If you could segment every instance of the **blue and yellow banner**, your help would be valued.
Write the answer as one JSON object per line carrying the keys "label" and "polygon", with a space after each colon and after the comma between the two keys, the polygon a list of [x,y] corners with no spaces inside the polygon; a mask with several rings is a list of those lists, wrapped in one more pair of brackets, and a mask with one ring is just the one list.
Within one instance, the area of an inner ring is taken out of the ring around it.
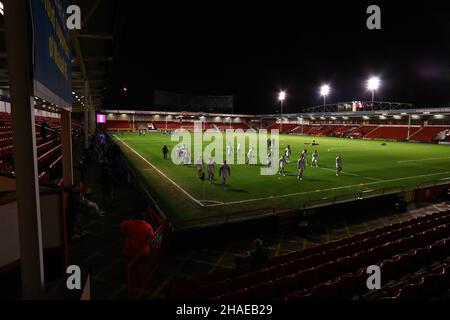
{"label": "blue and yellow banner", "polygon": [[67,12],[68,0],[30,0],[32,20],[33,36],[33,67],[34,95],[39,97],[66,109],[71,109],[72,103],[71,54],[70,39],[69,31],[66,24],[67,18]]}

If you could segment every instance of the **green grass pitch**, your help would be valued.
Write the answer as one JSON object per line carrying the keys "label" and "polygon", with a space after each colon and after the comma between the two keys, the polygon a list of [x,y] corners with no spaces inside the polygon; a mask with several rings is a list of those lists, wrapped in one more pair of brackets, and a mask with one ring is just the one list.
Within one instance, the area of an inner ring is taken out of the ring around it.
{"label": "green grass pitch", "polygon": [[[201,181],[197,176],[195,165],[175,165],[169,160],[163,160],[161,148],[165,143],[171,151],[176,142],[171,142],[170,136],[160,133],[149,133],[144,136],[140,136],[134,133],[125,133],[112,136],[115,142],[119,145],[130,162],[138,171],[150,191],[175,226],[187,226],[204,223],[224,221],[223,215],[238,216],[268,212],[269,208],[282,209],[297,208],[335,196],[342,197],[362,192],[369,193],[391,188],[403,187],[409,189],[422,183],[450,179],[450,146],[440,145],[387,142],[385,146],[379,141],[356,140],[336,138],[280,135],[280,153],[289,144],[293,152],[291,159],[286,168],[286,176],[275,175],[267,176],[260,175],[260,165],[230,165],[231,173],[228,190],[222,189],[218,175],[219,165],[216,165],[216,180],[212,185],[207,181]],[[296,159],[306,144],[315,139],[319,146],[308,146],[308,164],[302,181],[297,180]],[[338,178],[335,174],[335,156],[341,154],[343,161],[343,172]],[[319,156],[319,168],[310,168],[311,154],[317,148]],[[246,142],[246,153],[249,146]]]}

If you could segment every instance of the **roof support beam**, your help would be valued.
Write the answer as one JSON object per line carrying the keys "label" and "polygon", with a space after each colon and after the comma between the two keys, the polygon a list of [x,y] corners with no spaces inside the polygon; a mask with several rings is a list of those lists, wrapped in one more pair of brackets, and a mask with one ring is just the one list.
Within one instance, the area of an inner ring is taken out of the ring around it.
{"label": "roof support beam", "polygon": [[99,5],[101,1],[101,0],[96,0],[86,15],[83,21],[82,22],[82,27],[84,28],[87,24],[94,13]]}

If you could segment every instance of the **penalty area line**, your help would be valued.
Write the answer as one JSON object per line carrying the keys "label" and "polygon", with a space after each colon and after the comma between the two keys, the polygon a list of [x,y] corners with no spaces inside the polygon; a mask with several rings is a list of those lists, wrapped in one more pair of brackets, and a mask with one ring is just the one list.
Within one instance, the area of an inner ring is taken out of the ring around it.
{"label": "penalty area line", "polygon": [[217,204],[221,205],[225,203],[224,202],[211,200],[199,200],[200,202],[205,203],[210,203]]}
{"label": "penalty area line", "polygon": [[400,178],[383,180],[372,182],[365,183],[361,184],[349,185],[331,188],[325,189],[318,191],[308,191],[288,194],[271,196],[261,198],[249,199],[245,200],[228,202],[221,204],[216,204],[206,205],[206,207],[213,207],[218,206],[239,204],[266,200],[278,198],[285,198],[294,196],[310,194],[314,193],[344,189],[357,187],[362,186],[372,185],[387,182],[391,182],[418,178],[434,176],[438,175],[449,174],[450,170],[445,172],[443,172],[432,174],[420,175]]}
{"label": "penalty area line", "polygon": [[429,158],[419,159],[405,160],[397,161],[397,163],[401,163],[416,162],[426,161],[441,160],[450,159],[450,157],[442,157],[438,158]]}
{"label": "penalty area line", "polygon": [[[382,181],[382,179],[370,177],[363,176],[356,174],[345,171],[341,171],[341,174],[347,175],[355,177],[358,177],[374,181]],[[328,168],[319,166],[318,169],[326,170],[335,172],[335,169]]]}
{"label": "penalty area line", "polygon": [[161,175],[164,177],[180,190],[187,196],[196,203],[201,206],[204,207],[205,205],[195,198],[190,194],[174,181],[166,175],[160,170],[151,163],[136,151],[120,138],[116,136],[115,135],[116,138],[134,153],[149,165],[156,171]]}

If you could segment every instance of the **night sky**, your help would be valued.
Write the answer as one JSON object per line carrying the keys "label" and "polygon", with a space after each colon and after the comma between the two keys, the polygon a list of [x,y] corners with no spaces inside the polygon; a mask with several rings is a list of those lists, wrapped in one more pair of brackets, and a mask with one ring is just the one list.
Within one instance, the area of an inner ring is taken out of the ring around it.
{"label": "night sky", "polygon": [[[154,1],[131,0],[124,2],[125,24],[116,36],[117,44],[106,93],[105,107],[153,110],[153,90],[173,91],[181,93],[235,95],[235,113],[262,113],[275,112],[280,108],[275,98],[279,89],[285,89],[288,95],[285,105],[285,112],[300,112],[302,108],[322,104],[322,99],[318,93],[321,83],[328,83],[332,90],[327,102],[370,100],[370,94],[365,87],[365,80],[372,75],[378,75],[382,80],[382,85],[374,100],[408,102],[421,107],[435,107],[450,106],[450,11],[444,2],[435,5],[428,1],[419,4],[410,0],[397,7],[377,2],[381,9],[382,29],[371,31],[366,28],[367,4],[336,1],[332,5],[320,0],[306,6],[301,0],[292,5],[278,1],[239,3],[212,1],[216,5],[194,4],[190,1],[183,5],[171,3],[164,5],[150,4]],[[125,94],[120,89],[125,86],[129,89]]]}

